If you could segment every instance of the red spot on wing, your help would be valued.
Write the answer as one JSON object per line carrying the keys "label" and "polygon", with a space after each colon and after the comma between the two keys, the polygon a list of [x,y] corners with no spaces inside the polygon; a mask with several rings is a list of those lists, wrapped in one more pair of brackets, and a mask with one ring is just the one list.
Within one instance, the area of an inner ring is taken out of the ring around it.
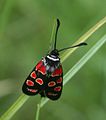
{"label": "red spot on wing", "polygon": [[34,81],[40,85],[44,84],[43,83],[43,80],[40,78],[38,78]]}
{"label": "red spot on wing", "polygon": [[48,83],[48,86],[51,87],[55,86],[57,84],[53,81],[52,81]]}
{"label": "red spot on wing", "polygon": [[55,82],[59,83],[62,83],[62,77],[61,77]]}
{"label": "red spot on wing", "polygon": [[38,70],[43,64],[43,62],[41,61],[37,63],[39,64],[36,65],[36,70]]}
{"label": "red spot on wing", "polygon": [[46,68],[43,64],[42,67],[41,67],[37,70],[44,75],[46,74]]}
{"label": "red spot on wing", "polygon": [[40,61],[36,66],[36,70],[40,72],[41,74],[45,75],[46,73],[46,68],[43,64],[43,61]]}
{"label": "red spot on wing", "polygon": [[58,91],[58,93],[61,89],[61,86],[57,86],[59,87],[55,87],[54,90],[54,91]]}
{"label": "red spot on wing", "polygon": [[27,80],[26,83],[28,86],[34,86],[34,82],[30,80]]}
{"label": "red spot on wing", "polygon": [[31,73],[31,77],[35,79],[37,77],[35,71],[34,71]]}
{"label": "red spot on wing", "polygon": [[31,89],[27,88],[28,91],[34,93],[35,93],[39,90],[33,89]]}
{"label": "red spot on wing", "polygon": [[52,77],[59,76],[61,75],[63,71],[62,72],[62,67],[60,67],[56,69],[55,70],[52,74]]}

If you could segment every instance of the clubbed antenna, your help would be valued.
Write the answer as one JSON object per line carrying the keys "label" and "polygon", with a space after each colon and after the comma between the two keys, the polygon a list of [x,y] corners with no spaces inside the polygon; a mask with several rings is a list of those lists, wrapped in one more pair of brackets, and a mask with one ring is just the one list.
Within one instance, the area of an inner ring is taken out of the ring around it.
{"label": "clubbed antenna", "polygon": [[57,37],[58,30],[60,25],[60,22],[58,18],[57,21],[57,25],[56,29],[55,38],[54,49],[56,49]]}
{"label": "clubbed antenna", "polygon": [[58,52],[60,52],[64,50],[65,50],[76,47],[87,45],[87,43],[83,42],[81,43],[80,43],[76,45],[65,48],[58,50]]}

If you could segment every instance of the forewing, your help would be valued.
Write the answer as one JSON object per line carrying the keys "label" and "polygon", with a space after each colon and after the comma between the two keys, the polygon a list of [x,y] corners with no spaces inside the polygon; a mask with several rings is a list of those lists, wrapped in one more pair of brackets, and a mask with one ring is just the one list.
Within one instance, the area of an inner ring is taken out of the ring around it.
{"label": "forewing", "polygon": [[56,100],[60,98],[62,92],[63,84],[63,72],[61,64],[56,70],[55,68],[55,70],[51,75],[48,80],[47,88],[45,89],[45,93],[48,98],[52,100]]}
{"label": "forewing", "polygon": [[44,65],[43,66],[43,61],[41,60],[34,68],[25,81],[23,85],[22,90],[25,94],[30,95],[36,95],[36,94],[41,92],[45,87],[46,83],[45,84],[46,78],[46,69]]}

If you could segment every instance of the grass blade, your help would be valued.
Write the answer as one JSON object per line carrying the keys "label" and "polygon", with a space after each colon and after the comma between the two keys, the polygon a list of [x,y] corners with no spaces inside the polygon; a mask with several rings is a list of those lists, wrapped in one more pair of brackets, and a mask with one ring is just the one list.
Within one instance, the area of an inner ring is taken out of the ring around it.
{"label": "grass blade", "polygon": [[85,63],[98,51],[96,50],[99,50],[102,45],[106,42],[106,35],[104,35],[91,49],[77,62],[73,67],[73,68],[68,71],[65,75],[64,78],[64,82],[63,83],[64,85],[74,76]]}
{"label": "grass blade", "polygon": [[18,108],[19,110],[21,106],[28,100],[29,96],[27,96],[23,94],[22,94],[12,106],[6,111],[0,119],[1,120],[10,120],[10,119],[18,110]]}
{"label": "grass blade", "polygon": [[[106,35],[105,35],[90,49],[75,65],[64,75],[63,80],[64,78],[63,85],[64,85],[78,72],[81,67],[83,67],[84,64],[98,51],[96,50],[99,50],[102,45],[106,42]],[[47,103],[49,99],[45,98],[41,104],[40,108],[41,107],[42,107]]]}
{"label": "grass blade", "polygon": [[[97,30],[104,24],[106,23],[106,16],[102,19],[96,24],[91,28],[77,40],[73,45],[76,45],[77,44],[85,41]],[[77,49],[77,47],[72,49],[71,49],[64,52],[64,54],[62,54],[62,59],[61,60],[62,62],[67,59],[70,55],[71,54]]]}

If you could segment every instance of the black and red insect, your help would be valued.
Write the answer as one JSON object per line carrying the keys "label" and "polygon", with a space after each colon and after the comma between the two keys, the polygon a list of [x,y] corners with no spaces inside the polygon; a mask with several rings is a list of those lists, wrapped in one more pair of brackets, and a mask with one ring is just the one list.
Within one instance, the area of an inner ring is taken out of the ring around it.
{"label": "black and red insect", "polygon": [[84,42],[77,45],[65,48],[58,50],[56,47],[57,34],[59,26],[60,26],[60,22],[58,18],[57,20],[57,26],[56,30],[54,46],[53,50],[48,53],[47,55],[42,58],[34,68],[25,81],[22,88],[23,92],[28,95],[32,96],[38,94],[40,94],[42,98],[43,97],[47,97],[52,100],[56,100],[60,98],[62,92],[63,84],[63,72],[62,65],[60,61],[59,54],[59,52],[67,49],[80,46],[84,45],[88,45],[85,43]]}

